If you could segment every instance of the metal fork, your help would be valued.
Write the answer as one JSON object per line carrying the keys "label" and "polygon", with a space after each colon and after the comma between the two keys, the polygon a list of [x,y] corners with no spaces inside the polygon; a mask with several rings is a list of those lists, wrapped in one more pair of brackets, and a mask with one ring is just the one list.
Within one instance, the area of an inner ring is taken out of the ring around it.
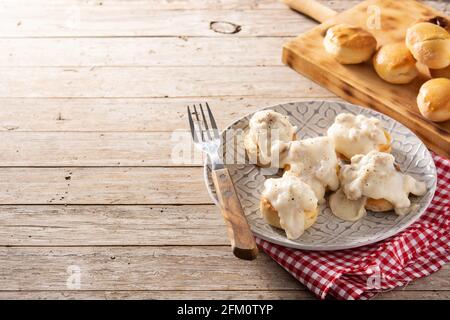
{"label": "metal fork", "polygon": [[188,105],[187,107],[189,122],[192,138],[197,148],[206,153],[211,162],[212,170],[212,178],[218,198],[222,214],[227,225],[228,234],[233,252],[235,256],[242,259],[251,260],[255,259],[258,253],[256,243],[245,216],[228,169],[224,165],[219,154],[219,150],[221,143],[221,137],[216,123],[208,103],[206,103],[207,115],[206,117],[202,104],[199,104],[200,114],[198,111],[196,105],[193,105],[193,113]]}

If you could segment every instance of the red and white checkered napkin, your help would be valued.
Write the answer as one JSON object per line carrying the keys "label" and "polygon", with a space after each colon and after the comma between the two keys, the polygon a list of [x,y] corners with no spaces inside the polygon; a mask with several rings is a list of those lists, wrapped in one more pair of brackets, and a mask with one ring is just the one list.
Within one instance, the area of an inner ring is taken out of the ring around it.
{"label": "red and white checkered napkin", "polygon": [[257,238],[258,246],[263,250],[317,296],[323,300],[328,294],[338,299],[367,299],[372,297],[378,292],[407,284],[415,279],[427,276],[441,268],[446,262],[450,261],[450,160],[441,157],[433,154],[438,176],[437,188],[433,201],[427,210],[418,221],[404,231],[381,242],[358,248],[331,252],[305,251],[288,248]]}

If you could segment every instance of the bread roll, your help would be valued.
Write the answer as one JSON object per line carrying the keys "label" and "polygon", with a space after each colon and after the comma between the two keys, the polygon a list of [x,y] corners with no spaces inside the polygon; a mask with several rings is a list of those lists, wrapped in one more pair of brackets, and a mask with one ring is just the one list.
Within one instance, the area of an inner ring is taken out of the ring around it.
{"label": "bread roll", "polygon": [[422,22],[414,25],[407,30],[406,39],[406,44],[416,60],[424,64],[432,69],[440,69],[445,68],[450,65],[450,34],[443,28],[437,25],[427,22]]}
{"label": "bread roll", "polygon": [[368,198],[364,207],[368,210],[375,212],[385,212],[393,210],[394,208],[393,204],[388,201],[389,200],[382,199],[378,199]]}
{"label": "bread roll", "polygon": [[271,162],[273,157],[271,153],[272,146],[279,141],[287,142],[295,140],[297,127],[293,126],[289,121],[289,117],[276,112],[272,110],[264,110],[255,113],[249,121],[249,127],[244,138],[244,146],[250,162],[255,163],[259,166],[265,167],[277,164]]}
{"label": "bread roll", "polygon": [[326,51],[335,57],[337,61],[343,64],[358,64],[369,60],[372,56],[375,50],[376,50],[377,42],[372,34],[361,28],[344,24],[338,24],[328,29],[325,37],[323,43]]}
{"label": "bread roll", "polygon": [[420,111],[423,116],[428,119],[432,121],[439,122],[443,121],[450,120],[450,79],[442,78],[435,78],[437,79],[432,79],[423,84],[420,89],[419,94],[417,98],[417,103]]}
{"label": "bread roll", "polygon": [[373,58],[373,66],[378,75],[384,80],[390,83],[397,84],[404,84],[409,83],[416,78],[419,72],[416,66],[416,61],[411,53],[404,43],[394,43],[382,46]]}
{"label": "bread roll", "polygon": [[445,78],[450,79],[450,64],[447,68],[441,69],[430,69],[431,76],[434,78]]}
{"label": "bread roll", "polygon": [[[271,205],[270,201],[263,197],[260,202],[260,210],[263,217],[267,223],[276,228],[283,229],[280,223],[280,219],[277,210]],[[311,211],[305,211],[305,223],[304,228],[305,230],[309,228],[316,222],[318,214],[318,209]]]}

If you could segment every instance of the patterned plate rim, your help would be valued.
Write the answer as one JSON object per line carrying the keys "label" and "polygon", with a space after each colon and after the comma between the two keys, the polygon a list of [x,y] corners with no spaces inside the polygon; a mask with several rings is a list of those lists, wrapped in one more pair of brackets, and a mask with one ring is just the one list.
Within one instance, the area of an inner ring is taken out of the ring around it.
{"label": "patterned plate rim", "polygon": [[[358,243],[354,245],[330,245],[325,248],[319,248],[313,245],[305,245],[288,242],[283,242],[261,233],[254,229],[252,225],[249,223],[253,233],[260,238],[275,244],[291,248],[312,251],[335,251],[356,248],[368,245],[382,241],[403,231],[417,221],[426,211],[434,197],[437,185],[437,173],[435,164],[429,149],[425,146],[426,151],[432,160],[432,166],[434,182],[431,188],[431,195],[420,213],[416,215],[414,219],[412,219],[400,227],[389,232],[385,232],[380,238]],[[286,106],[292,104],[305,103],[337,103],[366,110],[388,118],[404,127],[424,145],[423,141],[411,130],[406,126],[389,116],[375,110],[346,102],[342,102],[337,100],[304,100],[300,101],[296,101],[280,103],[258,109],[243,116],[236,120],[231,122],[220,132],[221,136],[234,125],[257,112],[282,106]],[[208,176],[208,168],[209,162],[207,157],[205,157],[203,167],[203,176],[207,191],[214,204],[219,207],[219,204],[210,187],[210,180]]]}

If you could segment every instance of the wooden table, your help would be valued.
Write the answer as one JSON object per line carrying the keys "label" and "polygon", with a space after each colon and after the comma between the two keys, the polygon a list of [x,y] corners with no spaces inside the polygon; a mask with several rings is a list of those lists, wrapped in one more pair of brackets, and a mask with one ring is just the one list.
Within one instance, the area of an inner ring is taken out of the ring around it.
{"label": "wooden table", "polygon": [[[310,99],[336,99],[332,94],[281,64],[281,47],[284,42],[314,26],[314,22],[290,10],[276,0],[78,0],[0,0],[0,105],[0,298],[280,298],[313,299],[312,294],[263,253],[253,262],[236,260],[231,254],[222,218],[206,192],[202,175],[201,160],[189,163],[173,163],[174,130],[187,131],[186,104],[208,100],[221,127],[243,115],[265,106],[282,102]],[[450,298],[450,268],[446,267],[433,275],[392,292],[381,294],[378,298]],[[334,9],[341,10],[354,5],[356,0],[325,1]],[[429,1],[431,5],[450,12],[449,3]]]}

